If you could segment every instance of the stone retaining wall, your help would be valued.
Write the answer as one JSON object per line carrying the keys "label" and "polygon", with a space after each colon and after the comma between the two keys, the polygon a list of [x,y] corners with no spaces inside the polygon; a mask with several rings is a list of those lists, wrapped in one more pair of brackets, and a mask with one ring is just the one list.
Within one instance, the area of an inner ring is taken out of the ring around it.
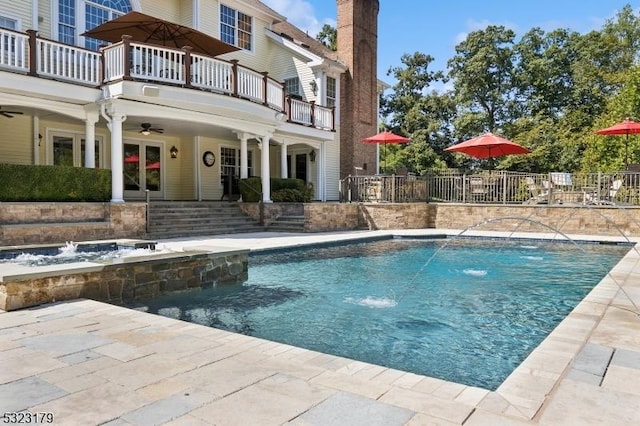
{"label": "stone retaining wall", "polygon": [[61,243],[68,241],[79,241],[124,238],[139,238],[144,237],[146,230],[146,205],[142,203],[63,203],[59,202],[41,203],[10,203],[2,202],[0,206],[0,245],[21,245],[28,244]]}
{"label": "stone retaining wall", "polygon": [[58,270],[0,277],[0,309],[9,311],[51,302],[81,298],[88,298],[104,302],[117,303],[153,298],[166,293],[209,287],[220,284],[232,284],[244,282],[248,279],[248,250],[236,250],[223,253],[213,253],[201,252],[151,255],[147,258],[121,259],[107,265],[97,265],[93,263],[80,268],[77,264],[72,265],[66,270]]}

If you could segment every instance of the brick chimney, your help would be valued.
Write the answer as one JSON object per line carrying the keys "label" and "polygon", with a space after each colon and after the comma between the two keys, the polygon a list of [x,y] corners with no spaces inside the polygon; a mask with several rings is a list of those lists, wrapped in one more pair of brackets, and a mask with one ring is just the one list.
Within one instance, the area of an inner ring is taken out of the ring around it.
{"label": "brick chimney", "polygon": [[367,167],[360,174],[376,174],[376,145],[361,143],[362,139],[378,133],[377,86],[377,23],[379,7],[379,0],[337,0],[337,51],[339,59],[347,65],[348,71],[342,75],[340,87],[340,178],[355,174],[355,167]]}

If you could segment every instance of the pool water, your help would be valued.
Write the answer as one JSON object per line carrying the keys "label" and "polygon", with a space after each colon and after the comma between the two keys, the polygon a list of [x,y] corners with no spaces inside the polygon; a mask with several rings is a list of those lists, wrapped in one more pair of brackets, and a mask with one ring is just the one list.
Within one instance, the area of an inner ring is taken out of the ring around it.
{"label": "pool water", "polygon": [[248,281],[242,284],[168,296],[150,301],[145,308],[151,312],[318,351],[455,382],[495,390],[502,382],[629,250],[630,246],[605,246],[580,244],[507,241],[452,240],[436,241],[395,239],[358,244],[272,253],[250,257]]}

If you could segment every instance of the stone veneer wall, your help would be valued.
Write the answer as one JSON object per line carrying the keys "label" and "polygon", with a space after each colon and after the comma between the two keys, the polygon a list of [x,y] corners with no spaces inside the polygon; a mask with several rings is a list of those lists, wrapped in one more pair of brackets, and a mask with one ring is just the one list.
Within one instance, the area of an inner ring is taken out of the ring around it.
{"label": "stone veneer wall", "polygon": [[74,203],[52,202],[26,203],[2,202],[0,206],[0,245],[13,245],[51,243],[62,243],[66,241],[80,241],[104,239],[131,238],[142,238],[146,232],[146,205],[142,203]]}
{"label": "stone veneer wall", "polygon": [[191,254],[185,253],[166,255],[160,254],[148,260],[127,260],[117,261],[112,264],[100,266],[92,266],[62,271],[53,271],[46,277],[41,277],[42,273],[25,275],[24,278],[16,277],[4,277],[5,281],[0,283],[0,309],[9,311],[51,302],[81,298],[88,298],[100,301],[115,303],[153,298],[166,293],[213,286],[219,284],[235,284],[248,280],[248,250],[236,250],[225,253],[206,253],[202,252]]}
{"label": "stone veneer wall", "polygon": [[434,227],[441,229],[462,229],[480,224],[476,229],[480,230],[530,232],[561,232],[571,234],[605,235],[612,236],[640,236],[640,208],[634,207],[600,206],[601,207],[556,205],[552,206],[539,205],[535,206],[515,205],[507,206],[489,205],[442,204],[432,205],[437,209]]}
{"label": "stone veneer wall", "polygon": [[595,207],[589,206],[544,206],[504,205],[438,204],[414,203],[382,204],[312,203],[305,205],[305,231],[313,232],[361,229],[418,229],[425,228],[448,229],[465,229],[472,226],[479,230],[533,232],[551,232],[560,231],[564,233],[621,236],[640,236],[640,208],[630,207],[621,208],[610,206]]}
{"label": "stone veneer wall", "polygon": [[[301,203],[266,203],[264,206],[264,225],[267,226],[276,221],[280,216],[293,215],[303,215],[304,208],[305,204]],[[238,203],[242,211],[256,221],[260,220],[260,203]]]}

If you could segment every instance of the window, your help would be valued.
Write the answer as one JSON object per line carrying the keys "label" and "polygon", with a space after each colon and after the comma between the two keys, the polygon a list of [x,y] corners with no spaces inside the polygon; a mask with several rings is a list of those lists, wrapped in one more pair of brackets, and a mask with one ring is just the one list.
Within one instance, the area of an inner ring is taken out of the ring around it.
{"label": "window", "polygon": [[[0,52],[2,49],[4,55],[14,55],[17,53],[16,38],[8,33],[3,33],[5,34],[0,34],[0,42],[2,43],[0,46]],[[18,24],[17,20],[9,18],[4,16],[0,16],[0,29],[5,28],[11,30],[18,30]],[[8,58],[4,56],[5,62]]]}
{"label": "window", "polygon": [[286,94],[301,98],[300,81],[299,77],[295,77],[293,78],[285,79],[284,82],[284,89]]}
{"label": "window", "polygon": [[252,50],[252,17],[222,4],[220,6],[220,32],[222,41],[249,51]]}
{"label": "window", "polygon": [[336,107],[336,79],[332,77],[326,77],[326,107]]}
{"label": "window", "polygon": [[[105,22],[116,18],[132,10],[129,0],[78,0],[58,0],[58,41],[68,44],[76,45],[76,34],[93,28]],[[99,45],[104,44],[103,41],[98,40],[87,37],[85,40],[85,47],[90,49],[97,50]],[[78,28],[81,27],[84,22],[84,29]],[[78,4],[79,10],[76,9],[76,4]]]}
{"label": "window", "polygon": [[4,16],[0,16],[0,28],[3,28],[13,30],[17,30],[17,20],[9,18]]}
{"label": "window", "polygon": [[[221,176],[227,176],[232,175],[239,179],[240,173],[240,157],[241,153],[240,149],[221,147],[220,152]],[[248,176],[253,176],[252,153],[250,149],[247,154],[248,172]]]}
{"label": "window", "polygon": [[[85,141],[81,134],[75,134],[69,133],[65,134],[59,133],[52,136],[49,151],[50,164],[61,166],[78,167],[85,167]],[[102,167],[103,158],[102,153],[102,138],[98,137],[95,142],[95,147],[94,156],[96,169]]]}

